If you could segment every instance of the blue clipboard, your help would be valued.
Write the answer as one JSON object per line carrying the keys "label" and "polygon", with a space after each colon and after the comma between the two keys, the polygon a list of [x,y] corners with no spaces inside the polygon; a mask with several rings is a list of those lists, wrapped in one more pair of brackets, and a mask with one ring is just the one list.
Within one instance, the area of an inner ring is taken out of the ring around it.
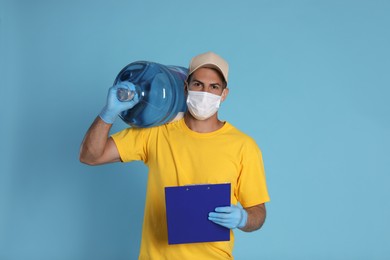
{"label": "blue clipboard", "polygon": [[225,184],[208,184],[168,187],[165,188],[165,194],[168,234],[168,244],[196,243],[201,242],[230,241],[230,231],[229,229],[214,223],[208,219],[208,213],[214,211],[216,207],[223,206],[230,206],[231,184],[227,183]]}

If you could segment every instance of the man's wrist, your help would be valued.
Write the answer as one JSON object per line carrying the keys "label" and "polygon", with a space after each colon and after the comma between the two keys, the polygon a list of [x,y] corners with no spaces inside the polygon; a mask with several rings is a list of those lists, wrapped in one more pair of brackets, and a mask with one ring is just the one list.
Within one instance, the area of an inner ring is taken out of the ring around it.
{"label": "man's wrist", "polygon": [[246,210],[245,209],[241,209],[241,213],[242,215],[241,220],[238,226],[236,227],[240,228],[244,228],[246,225],[248,217],[248,214]]}
{"label": "man's wrist", "polygon": [[112,112],[112,111],[107,110],[107,109],[105,106],[100,113],[99,116],[105,123],[109,124],[113,124],[116,119],[117,115],[117,114]]}

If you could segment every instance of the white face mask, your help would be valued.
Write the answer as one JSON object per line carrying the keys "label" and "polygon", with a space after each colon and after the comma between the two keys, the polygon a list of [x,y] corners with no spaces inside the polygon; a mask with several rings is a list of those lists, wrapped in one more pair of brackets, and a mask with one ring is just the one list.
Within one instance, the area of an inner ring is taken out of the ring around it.
{"label": "white face mask", "polygon": [[197,119],[200,120],[204,120],[210,117],[215,114],[218,110],[220,105],[221,100],[221,96],[201,91],[188,91],[187,104],[189,112]]}

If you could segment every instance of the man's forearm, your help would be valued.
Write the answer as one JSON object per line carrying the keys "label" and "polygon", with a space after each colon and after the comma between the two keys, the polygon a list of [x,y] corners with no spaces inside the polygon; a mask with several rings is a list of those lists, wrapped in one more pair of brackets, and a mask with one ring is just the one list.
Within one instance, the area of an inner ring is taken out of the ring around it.
{"label": "man's forearm", "polygon": [[94,121],[91,126],[88,130],[81,145],[80,152],[80,161],[87,164],[94,164],[95,161],[103,155],[108,138],[108,135],[112,125],[106,123],[98,116]]}
{"label": "man's forearm", "polygon": [[265,204],[261,204],[251,207],[245,208],[248,214],[247,222],[245,226],[246,227],[241,228],[242,231],[249,232],[257,230],[261,228],[265,221],[266,215],[266,211]]}

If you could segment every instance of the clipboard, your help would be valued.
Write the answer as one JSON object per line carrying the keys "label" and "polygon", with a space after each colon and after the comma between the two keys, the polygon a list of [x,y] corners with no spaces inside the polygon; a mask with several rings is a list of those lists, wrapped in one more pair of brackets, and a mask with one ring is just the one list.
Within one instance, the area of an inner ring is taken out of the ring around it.
{"label": "clipboard", "polygon": [[165,187],[165,194],[167,221],[168,237],[168,244],[198,243],[201,242],[230,241],[230,230],[207,219],[209,212],[214,211],[216,207],[223,206],[230,206],[231,186],[230,182],[223,184],[207,184],[193,185],[169,187]]}

